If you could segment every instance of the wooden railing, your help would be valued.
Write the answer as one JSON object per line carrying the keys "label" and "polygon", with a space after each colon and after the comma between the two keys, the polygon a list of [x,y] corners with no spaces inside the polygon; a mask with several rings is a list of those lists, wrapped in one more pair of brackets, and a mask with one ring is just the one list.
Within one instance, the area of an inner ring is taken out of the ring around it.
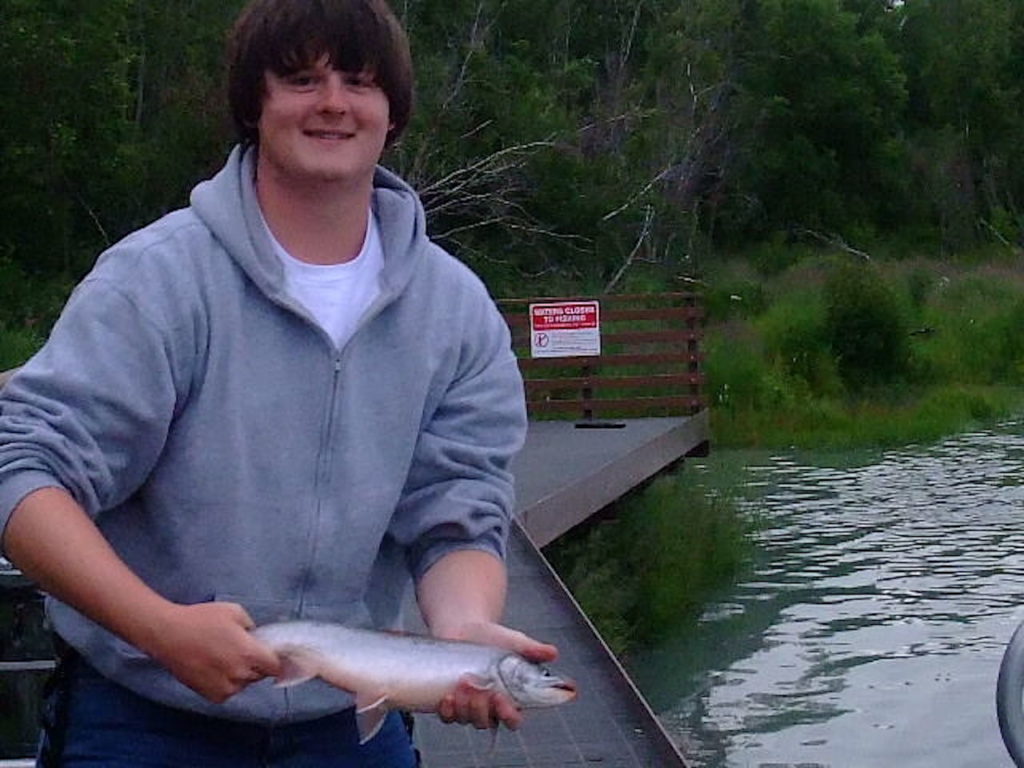
{"label": "wooden railing", "polygon": [[[513,342],[526,385],[527,405],[531,417],[577,418],[587,420],[624,417],[690,415],[706,407],[701,394],[704,378],[699,367],[702,359],[699,346],[703,313],[696,296],[688,292],[577,297],[504,299],[498,302],[512,332]],[[600,355],[573,357],[531,357],[530,304],[595,300],[600,306]]]}
{"label": "wooden railing", "polygon": [[35,764],[25,759],[33,753],[38,736],[38,712],[46,680],[55,665],[49,632],[44,618],[42,596],[19,571],[0,566],[0,727],[0,768],[18,768]]}
{"label": "wooden railing", "polygon": [[[38,710],[47,677],[55,665],[50,639],[43,615],[42,596],[28,579],[0,559],[0,727],[0,768],[28,768],[35,765],[34,759],[12,757],[16,755],[32,755],[38,736]],[[4,386],[16,369],[0,372],[0,390]]]}

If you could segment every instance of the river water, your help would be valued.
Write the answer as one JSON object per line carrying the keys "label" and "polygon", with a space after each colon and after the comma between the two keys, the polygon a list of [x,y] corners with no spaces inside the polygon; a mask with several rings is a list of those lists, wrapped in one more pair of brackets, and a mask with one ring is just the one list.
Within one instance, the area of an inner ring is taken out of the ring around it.
{"label": "river water", "polygon": [[630,659],[630,669],[662,721],[697,767],[710,768],[877,768],[1004,768],[1012,765],[999,736],[993,697],[1002,650],[1024,615],[1024,426],[1009,422],[991,430],[962,435],[932,446],[839,455],[768,454],[724,452],[697,466],[708,477],[731,466],[746,478],[742,505],[760,519],[754,563],[737,585],[706,611],[697,626]]}

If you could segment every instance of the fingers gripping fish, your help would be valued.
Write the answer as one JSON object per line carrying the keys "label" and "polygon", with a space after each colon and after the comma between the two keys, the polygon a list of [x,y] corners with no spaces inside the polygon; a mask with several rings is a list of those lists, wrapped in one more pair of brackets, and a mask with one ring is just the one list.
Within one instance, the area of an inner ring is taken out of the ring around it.
{"label": "fingers gripping fish", "polygon": [[440,640],[430,637],[355,629],[336,624],[305,621],[293,621],[265,625],[252,630],[255,637],[276,652],[282,663],[282,672],[276,683],[283,686],[296,685],[316,677],[354,694],[360,739],[363,744],[372,738],[380,728],[389,709],[394,707],[421,712],[434,712],[444,696],[454,688],[460,679],[467,678],[480,688],[505,693],[521,708],[553,706],[570,701],[577,696],[575,683],[505,649],[472,643]]}

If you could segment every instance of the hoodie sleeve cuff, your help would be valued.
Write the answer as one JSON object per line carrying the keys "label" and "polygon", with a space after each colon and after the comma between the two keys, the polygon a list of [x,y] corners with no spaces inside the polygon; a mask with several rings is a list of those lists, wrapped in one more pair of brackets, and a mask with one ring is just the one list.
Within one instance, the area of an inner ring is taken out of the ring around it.
{"label": "hoodie sleeve cuff", "polygon": [[49,487],[64,488],[50,473],[39,470],[25,470],[7,476],[0,481],[0,555],[5,554],[2,544],[2,537],[14,511],[24,498],[36,490]]}
{"label": "hoodie sleeve cuff", "polygon": [[463,550],[477,550],[489,553],[503,561],[506,559],[506,541],[499,536],[488,536],[469,541],[455,540],[447,540],[439,541],[422,551],[417,559],[409,565],[414,580],[417,584],[421,578],[436,562],[452,552]]}

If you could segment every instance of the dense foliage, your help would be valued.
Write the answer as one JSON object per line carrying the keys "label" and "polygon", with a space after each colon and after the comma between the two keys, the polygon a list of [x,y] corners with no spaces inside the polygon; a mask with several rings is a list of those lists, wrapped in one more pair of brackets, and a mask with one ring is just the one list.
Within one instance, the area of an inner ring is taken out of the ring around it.
{"label": "dense foliage", "polygon": [[[616,287],[637,277],[635,265],[654,263],[673,276],[698,274],[714,252],[760,240],[823,241],[867,250],[878,237],[921,250],[957,250],[987,239],[1013,246],[1021,241],[1024,164],[1017,149],[1024,141],[1024,5],[1015,0],[585,0],[396,0],[396,10],[408,23],[418,69],[418,112],[410,132],[386,160],[421,189],[434,233],[482,273],[498,294]],[[0,30],[0,274],[16,283],[70,281],[80,276],[103,246],[185,200],[190,186],[218,165],[232,140],[221,110],[221,41],[241,0],[52,0],[6,0]],[[44,290],[5,292],[1,321],[6,328],[49,318],[56,303]]]}
{"label": "dense foliage", "polygon": [[727,261],[715,265],[713,282],[717,286],[709,304],[714,317],[706,342],[709,397],[716,446],[730,445],[815,448],[902,444],[928,441],[1020,411],[1024,398],[1024,339],[1018,330],[1024,322],[1024,281],[1013,259],[989,256],[977,265],[961,261],[909,260],[874,263],[846,255],[823,258],[818,252],[771,276],[752,271],[749,262]]}

